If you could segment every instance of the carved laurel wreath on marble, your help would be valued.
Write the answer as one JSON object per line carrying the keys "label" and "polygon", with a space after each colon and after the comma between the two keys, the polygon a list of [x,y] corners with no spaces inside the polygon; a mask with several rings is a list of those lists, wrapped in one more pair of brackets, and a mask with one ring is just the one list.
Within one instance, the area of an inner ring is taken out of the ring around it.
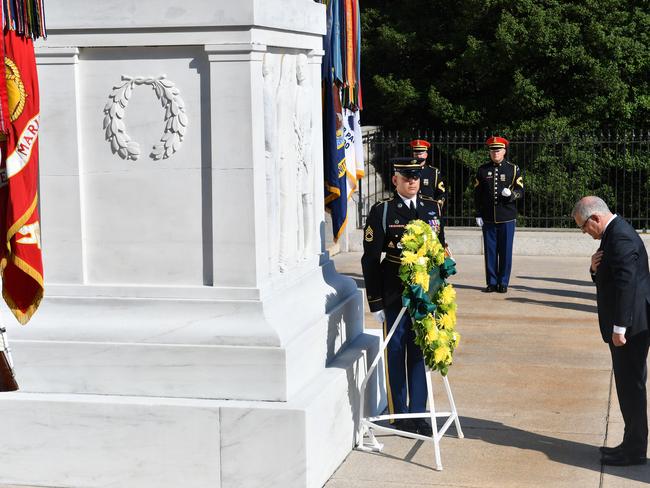
{"label": "carved laurel wreath on marble", "polygon": [[137,142],[133,141],[127,132],[124,120],[126,109],[134,87],[138,85],[148,85],[152,87],[162,106],[165,110],[165,128],[159,142],[154,145],[150,157],[154,160],[167,159],[177,151],[184,137],[188,122],[184,107],[184,102],[178,89],[164,74],[157,78],[134,77],[122,75],[120,84],[114,86],[103,111],[105,115],[103,123],[106,141],[110,143],[113,154],[117,153],[124,160],[137,160],[140,155],[140,146]]}

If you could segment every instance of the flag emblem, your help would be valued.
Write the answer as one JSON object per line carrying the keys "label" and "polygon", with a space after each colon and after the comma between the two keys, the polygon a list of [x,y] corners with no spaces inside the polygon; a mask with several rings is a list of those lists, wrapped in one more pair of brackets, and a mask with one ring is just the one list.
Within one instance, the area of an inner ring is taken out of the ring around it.
{"label": "flag emblem", "polygon": [[9,57],[5,57],[5,71],[7,90],[8,105],[10,117],[10,121],[13,122],[22,114],[25,104],[26,96],[25,88],[21,78],[19,69],[13,61]]}

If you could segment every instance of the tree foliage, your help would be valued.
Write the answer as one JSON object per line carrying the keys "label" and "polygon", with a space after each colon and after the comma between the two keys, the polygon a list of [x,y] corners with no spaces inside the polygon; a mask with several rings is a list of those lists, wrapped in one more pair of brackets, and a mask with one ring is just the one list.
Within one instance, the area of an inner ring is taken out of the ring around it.
{"label": "tree foliage", "polygon": [[552,131],[559,134],[603,128],[623,129],[646,126],[650,116],[650,13],[646,0],[519,0],[515,2],[502,0],[363,0],[362,5],[362,73],[364,92],[364,123],[393,128],[418,127],[475,128],[495,130]]}

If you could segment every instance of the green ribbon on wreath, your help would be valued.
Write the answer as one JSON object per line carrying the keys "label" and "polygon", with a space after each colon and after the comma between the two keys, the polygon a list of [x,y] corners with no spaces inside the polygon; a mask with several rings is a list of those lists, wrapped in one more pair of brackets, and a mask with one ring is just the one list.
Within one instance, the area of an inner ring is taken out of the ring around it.
{"label": "green ribbon on wreath", "polygon": [[430,296],[423,289],[420,285],[406,285],[402,295],[402,303],[403,307],[407,308],[409,315],[415,320],[421,320],[430,313],[433,314],[436,309],[436,305],[431,300]]}

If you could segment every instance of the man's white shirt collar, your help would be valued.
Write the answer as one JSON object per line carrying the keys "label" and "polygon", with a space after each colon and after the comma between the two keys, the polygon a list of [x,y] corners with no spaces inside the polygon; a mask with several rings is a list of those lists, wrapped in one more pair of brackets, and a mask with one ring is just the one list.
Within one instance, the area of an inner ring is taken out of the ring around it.
{"label": "man's white shirt collar", "polygon": [[405,197],[398,192],[399,197],[400,197],[406,206],[410,208],[410,202],[413,202],[414,205],[417,209],[417,195],[411,198],[409,198]]}
{"label": "man's white shirt collar", "polygon": [[603,234],[612,221],[617,217],[617,214],[613,214],[611,218],[608,221],[605,226],[603,230]]}

